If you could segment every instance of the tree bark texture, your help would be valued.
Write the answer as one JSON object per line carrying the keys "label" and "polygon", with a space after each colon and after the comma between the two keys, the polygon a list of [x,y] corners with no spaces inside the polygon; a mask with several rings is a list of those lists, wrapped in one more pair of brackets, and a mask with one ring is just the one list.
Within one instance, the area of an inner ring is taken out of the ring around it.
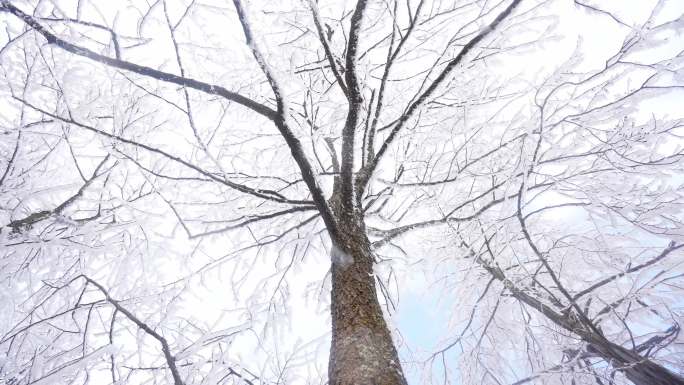
{"label": "tree bark texture", "polygon": [[331,252],[332,264],[332,285],[331,302],[332,336],[331,352],[329,362],[329,385],[406,385],[399,358],[377,297],[373,267],[374,260],[362,221],[348,218],[339,222],[338,231],[338,238]]}

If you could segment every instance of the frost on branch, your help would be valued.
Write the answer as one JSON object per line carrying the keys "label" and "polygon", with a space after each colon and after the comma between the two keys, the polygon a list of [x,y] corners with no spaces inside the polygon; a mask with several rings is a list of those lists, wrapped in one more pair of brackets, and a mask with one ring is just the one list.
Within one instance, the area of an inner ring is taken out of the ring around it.
{"label": "frost on branch", "polygon": [[[110,2],[91,1],[23,2],[0,0],[0,103],[0,306],[6,310],[0,316],[0,380],[17,385],[44,383],[307,384],[408,383],[511,384],[678,384],[684,361],[680,347],[684,174],[682,94],[681,1],[667,0],[618,5],[605,1],[350,1],[216,2],[181,0]],[[420,314],[400,315],[419,290],[443,308],[433,325]]]}

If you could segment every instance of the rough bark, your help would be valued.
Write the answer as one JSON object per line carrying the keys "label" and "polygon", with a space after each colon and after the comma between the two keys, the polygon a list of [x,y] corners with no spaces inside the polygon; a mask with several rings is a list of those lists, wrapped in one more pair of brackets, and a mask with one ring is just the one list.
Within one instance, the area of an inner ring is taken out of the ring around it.
{"label": "rough bark", "polygon": [[329,385],[407,385],[395,346],[383,315],[377,296],[373,271],[374,260],[371,252],[369,240],[365,234],[363,222],[353,215],[345,215],[337,210],[336,216],[339,220],[339,234],[331,252],[332,270],[331,314],[332,322],[332,341],[329,362]]}

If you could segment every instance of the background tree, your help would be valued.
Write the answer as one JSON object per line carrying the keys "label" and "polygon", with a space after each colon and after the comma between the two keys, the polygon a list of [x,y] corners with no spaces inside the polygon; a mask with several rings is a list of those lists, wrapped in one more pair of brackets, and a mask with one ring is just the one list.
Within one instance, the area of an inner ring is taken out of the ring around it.
{"label": "background tree", "polygon": [[[264,2],[157,1],[116,3],[1,0],[7,33],[2,50],[5,145],[2,190],[5,301],[15,309],[2,320],[0,375],[9,383],[63,382],[260,383],[403,384],[407,367],[423,366],[425,382],[486,383],[531,382],[671,384],[684,382],[678,372],[684,360],[679,339],[682,240],[681,119],[673,102],[681,89],[681,5],[665,1],[614,10],[607,5],[548,1]],[[451,308],[451,328],[438,348],[416,359],[400,359],[397,348],[407,349],[387,322],[403,282],[420,275],[419,265]],[[305,344],[286,337],[285,327],[307,329],[308,340],[321,327],[301,310],[302,300],[330,305],[331,337],[328,368],[315,358],[328,344],[325,333]],[[607,35],[603,44],[569,50],[576,36]],[[599,21],[607,26],[579,32],[572,22]]]}

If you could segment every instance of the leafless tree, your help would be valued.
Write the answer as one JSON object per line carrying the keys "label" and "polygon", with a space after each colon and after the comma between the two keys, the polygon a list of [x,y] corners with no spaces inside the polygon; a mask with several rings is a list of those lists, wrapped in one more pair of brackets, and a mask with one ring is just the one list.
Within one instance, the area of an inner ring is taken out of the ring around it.
{"label": "leafless tree", "polygon": [[[673,102],[682,92],[681,9],[674,0],[616,10],[614,4],[537,0],[467,1],[241,2],[168,0],[112,2],[0,0],[6,34],[0,54],[4,101],[1,190],[4,301],[15,308],[0,324],[0,379],[12,384],[83,383],[265,384],[270,383],[407,384],[396,338],[387,320],[401,277],[415,276],[419,265],[447,290],[454,321],[441,346],[420,360],[428,381],[448,383],[585,383],[684,384],[680,330],[683,233],[682,116]],[[310,298],[329,286],[331,337],[327,374],[316,373],[317,343],[279,347],[295,289],[301,279]],[[182,310],[205,285],[226,303],[219,315]],[[574,45],[572,33],[584,38],[602,32],[611,38],[592,52],[579,43],[574,52],[549,47]],[[254,360],[236,356],[246,345],[254,346]],[[578,32],[580,19],[603,24]]]}

